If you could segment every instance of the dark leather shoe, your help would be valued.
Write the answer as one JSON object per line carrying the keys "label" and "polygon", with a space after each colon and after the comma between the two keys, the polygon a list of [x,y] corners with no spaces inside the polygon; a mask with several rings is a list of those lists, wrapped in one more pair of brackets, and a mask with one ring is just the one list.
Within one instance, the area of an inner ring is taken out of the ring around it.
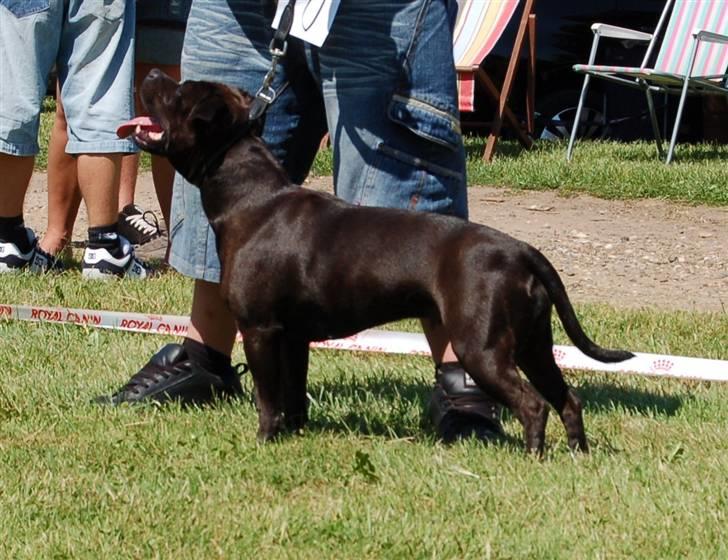
{"label": "dark leather shoe", "polygon": [[438,433],[444,442],[451,443],[457,440],[472,437],[484,440],[492,440],[503,435],[500,419],[501,413],[501,406],[479,388],[461,366],[457,363],[448,363],[437,366],[435,386],[431,397],[429,409],[432,421]]}
{"label": "dark leather shoe", "polygon": [[153,401],[162,403],[172,400],[179,401],[185,404],[202,404],[223,397],[236,397],[243,394],[239,373],[232,366],[228,371],[215,373],[205,370],[198,364],[189,360],[183,346],[178,344],[168,344],[159,351],[118,391],[112,395],[99,397],[94,400],[97,404],[117,405],[124,403],[137,403]]}

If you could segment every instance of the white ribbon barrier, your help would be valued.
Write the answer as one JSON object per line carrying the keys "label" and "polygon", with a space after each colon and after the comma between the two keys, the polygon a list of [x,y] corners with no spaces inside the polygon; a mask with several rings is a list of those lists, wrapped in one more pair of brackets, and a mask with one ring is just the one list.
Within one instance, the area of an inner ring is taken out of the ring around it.
{"label": "white ribbon barrier", "polygon": [[[125,331],[180,336],[186,336],[190,319],[185,316],[163,315],[153,315],[125,312],[0,304],[0,319],[71,324]],[[616,364],[605,364],[589,358],[575,347],[556,345],[553,350],[556,361],[560,368],[622,373],[633,373],[646,375],[714,381],[728,381],[728,361],[656,354],[638,353],[632,359]],[[429,348],[423,334],[369,329],[350,337],[313,343],[311,347],[342,350],[402,354],[429,355]]]}

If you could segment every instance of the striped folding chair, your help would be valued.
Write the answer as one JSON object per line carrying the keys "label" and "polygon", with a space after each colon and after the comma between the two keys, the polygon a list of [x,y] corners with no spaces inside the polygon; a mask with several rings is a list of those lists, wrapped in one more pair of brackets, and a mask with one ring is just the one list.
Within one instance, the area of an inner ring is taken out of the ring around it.
{"label": "striped folding chair", "polygon": [[[660,159],[664,154],[659,127],[652,97],[653,92],[663,92],[680,96],[669,148],[665,161],[669,164],[673,158],[677,136],[687,94],[728,94],[728,3],[723,0],[667,0],[656,28],[651,34],[598,23],[591,26],[594,36],[588,64],[574,66],[574,71],[586,74],[567,151],[567,160],[571,160],[582,108],[592,76],[640,89],[645,92],[653,130]],[[646,52],[640,67],[597,65],[595,61],[599,42],[602,37],[623,40],[641,41],[647,43]]]}
{"label": "striped folding chair", "polygon": [[520,0],[458,0],[459,10],[453,37],[453,52],[458,78],[459,107],[461,112],[474,112],[475,82],[479,83],[498,108],[492,124],[483,157],[487,161],[491,161],[504,118],[513,129],[522,145],[527,148],[531,148],[532,140],[508,105],[508,101],[517,69],[523,44],[527,34],[529,42],[529,62],[527,104],[527,131],[533,134],[535,66],[535,16],[532,12],[534,0],[525,0],[523,12],[502,89],[498,88],[480,65],[497,43],[514,14],[519,4]]}

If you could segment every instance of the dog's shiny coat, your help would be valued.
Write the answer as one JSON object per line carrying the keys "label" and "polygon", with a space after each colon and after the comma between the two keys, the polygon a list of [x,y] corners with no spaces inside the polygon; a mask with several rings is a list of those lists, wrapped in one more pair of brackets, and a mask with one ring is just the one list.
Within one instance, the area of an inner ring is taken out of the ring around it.
{"label": "dog's shiny coat", "polygon": [[[222,269],[221,289],[243,335],[246,355],[254,379],[259,410],[259,438],[266,441],[286,429],[299,430],[307,420],[306,383],[310,341],[349,336],[365,328],[407,317],[425,318],[445,327],[461,364],[480,387],[509,407],[524,426],[526,448],[540,453],[543,449],[549,402],[557,411],[565,427],[571,448],[587,451],[580,400],[565,382],[552,354],[551,307],[555,307],[569,337],[585,354],[607,363],[631,358],[631,353],[600,348],[582,330],[556,270],[538,250],[499,231],[452,217],[390,209],[357,207],[329,195],[291,185],[284,171],[258,136],[260,124],[247,119],[251,96],[223,85],[203,82],[178,83],[155,70],[145,80],[140,92],[145,106],[164,131],[161,135],[138,130],[133,137],[144,150],[167,156],[178,172],[200,188],[204,210],[215,232]],[[518,375],[517,366],[523,371],[530,383]]]}

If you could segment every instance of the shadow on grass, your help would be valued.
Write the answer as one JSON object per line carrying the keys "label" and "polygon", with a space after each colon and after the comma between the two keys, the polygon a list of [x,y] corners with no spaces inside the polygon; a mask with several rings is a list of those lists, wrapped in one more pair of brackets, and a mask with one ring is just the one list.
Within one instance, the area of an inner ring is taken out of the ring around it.
{"label": "shadow on grass", "polygon": [[617,409],[621,409],[625,412],[632,415],[643,415],[674,416],[683,405],[683,398],[675,395],[662,395],[643,390],[628,388],[602,383],[593,383],[587,382],[575,389],[581,398],[586,411],[597,412],[608,412]]}
{"label": "shadow on grass", "polygon": [[[306,425],[306,431],[310,433],[340,433],[382,437],[394,439],[426,438],[434,442],[439,438],[429,417],[428,409],[432,385],[425,382],[392,378],[361,377],[311,383],[307,392],[312,396],[309,411],[310,418]],[[673,417],[683,405],[685,398],[677,395],[662,395],[643,390],[587,381],[575,388],[583,403],[586,414],[619,412],[632,416]],[[203,405],[181,407],[182,410],[209,409],[221,406],[254,406],[252,381],[246,375],[244,386],[245,396],[234,400],[224,399]],[[508,434],[489,443],[494,445],[523,448],[520,427],[513,435]],[[511,421],[513,416],[509,410],[503,410],[503,423]],[[558,422],[558,418],[552,409],[551,422]]]}
{"label": "shadow on grass", "polygon": [[[496,145],[496,149],[495,154],[500,158],[514,159],[524,152],[525,150],[517,141],[499,141]],[[468,136],[465,146],[466,157],[468,160],[473,159],[482,159],[487,139],[484,137]]]}
{"label": "shadow on grass", "polygon": [[[357,432],[367,435],[383,435],[395,437],[410,437],[420,433],[423,427],[431,428],[430,423],[425,415],[432,387],[420,382],[389,379],[362,378],[320,382],[309,386],[309,394],[313,396],[310,414],[311,418],[306,426],[308,430]],[[418,425],[412,420],[415,409],[421,411],[421,417]]]}
{"label": "shadow on grass", "polygon": [[[306,431],[355,433],[365,435],[389,437],[394,439],[426,436],[435,440],[439,439],[428,413],[432,385],[420,382],[395,379],[371,379],[349,380],[318,383],[309,387],[309,394],[320,395],[310,410],[310,419],[306,427]],[[507,435],[488,443],[500,445],[513,445],[517,447],[524,447],[521,438]]]}
{"label": "shadow on grass", "polygon": [[[397,438],[405,438],[425,435],[438,438],[428,415],[428,407],[432,386],[423,382],[368,378],[341,380],[320,383],[310,386],[310,394],[315,395],[311,411],[311,419],[307,425],[307,430],[341,432]],[[683,405],[684,398],[676,395],[663,395],[643,390],[616,386],[605,383],[586,382],[576,389],[583,402],[586,413],[619,411],[628,415],[673,417]],[[522,447],[522,439],[508,436],[502,442]],[[512,418],[512,414],[504,409],[503,418],[506,422]],[[552,410],[552,420],[557,418]]]}

